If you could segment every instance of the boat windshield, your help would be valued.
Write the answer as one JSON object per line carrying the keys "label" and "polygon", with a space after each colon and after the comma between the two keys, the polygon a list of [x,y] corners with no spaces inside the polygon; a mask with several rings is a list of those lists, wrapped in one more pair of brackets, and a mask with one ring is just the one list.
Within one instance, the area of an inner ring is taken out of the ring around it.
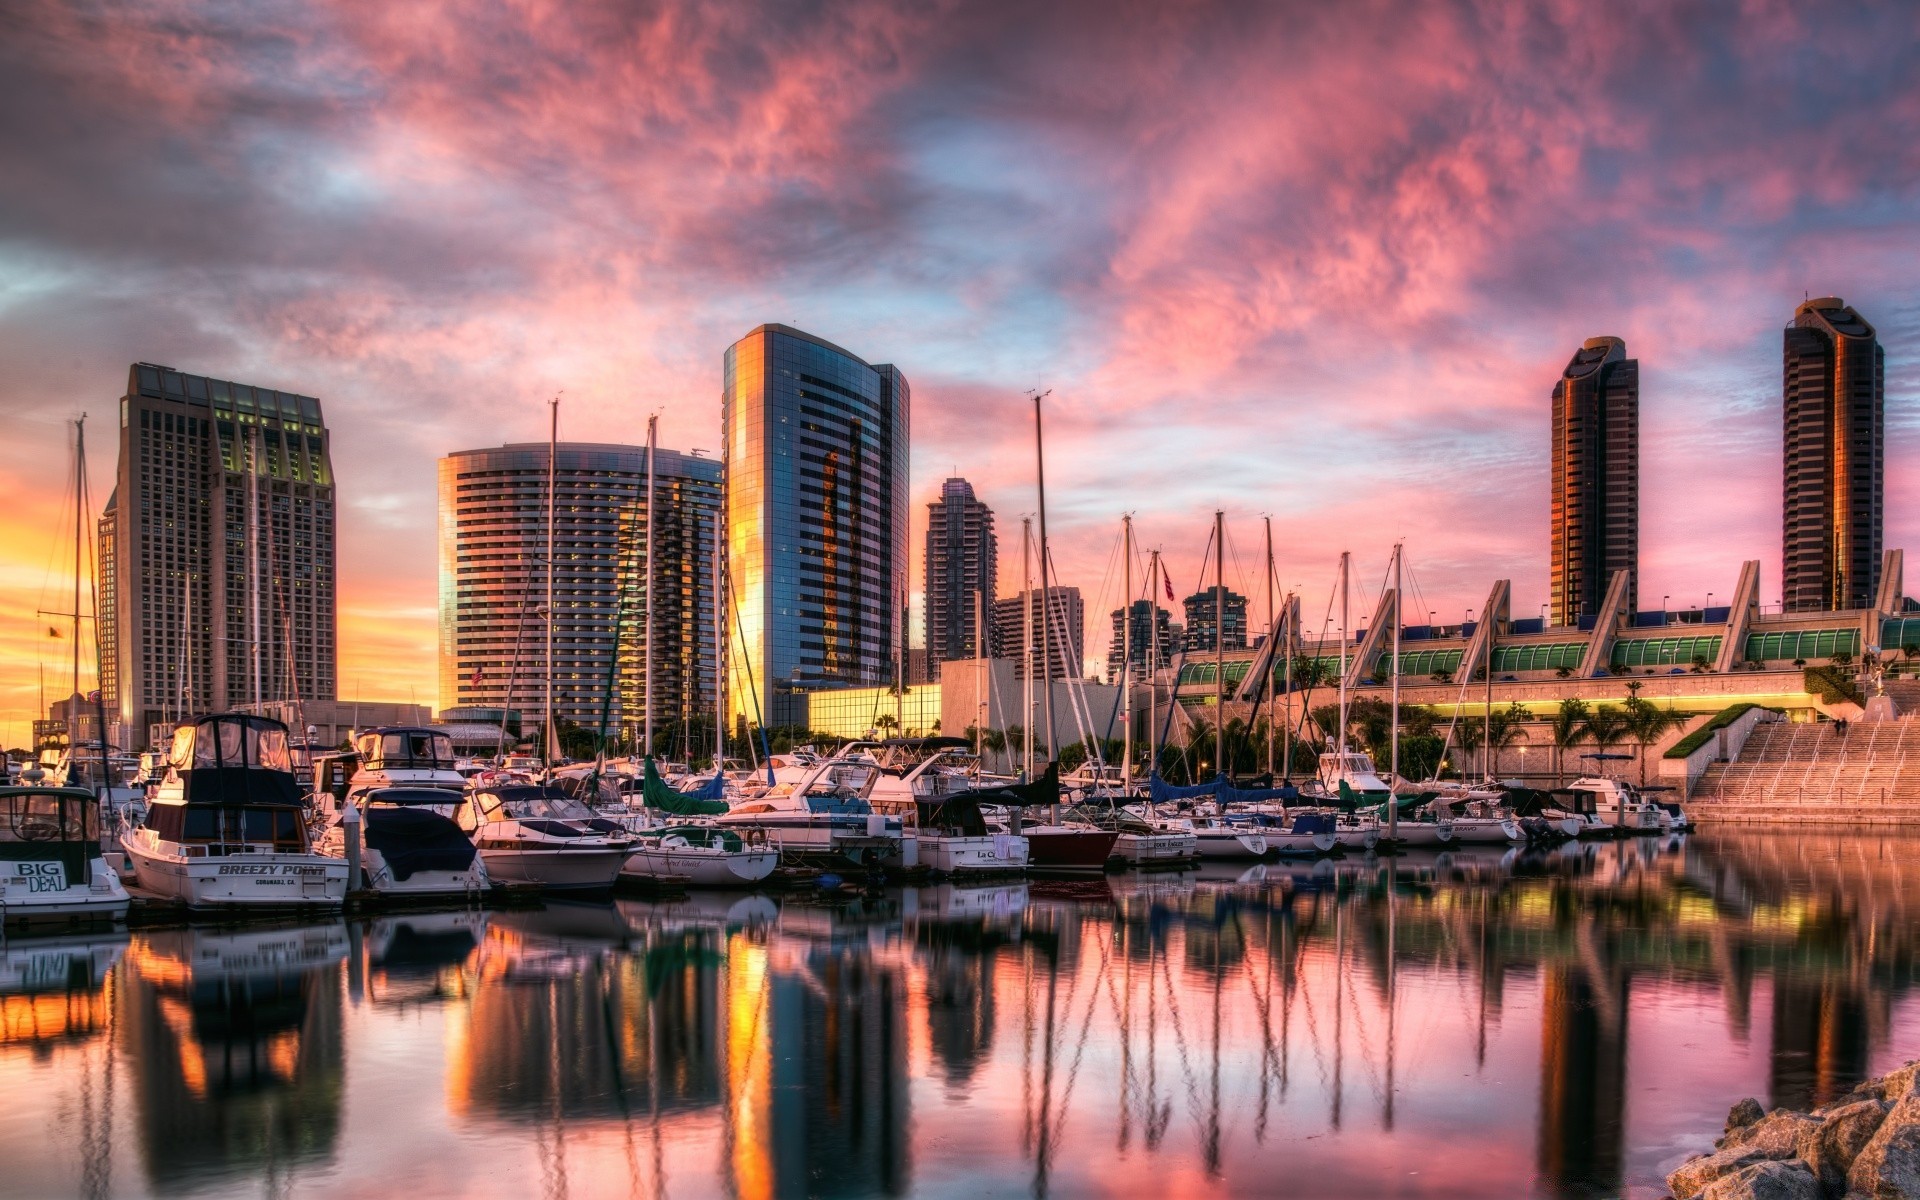
{"label": "boat windshield", "polygon": [[394,766],[410,765],[421,766],[451,766],[455,759],[450,735],[426,729],[400,729],[365,735],[359,739],[358,750],[368,762]]}
{"label": "boat windshield", "polygon": [[554,790],[528,789],[519,792],[483,793],[480,798],[480,808],[493,820],[544,819],[571,820],[590,820],[595,815],[582,804]]}
{"label": "boat windshield", "polygon": [[48,789],[35,790],[0,797],[0,841],[30,842],[98,840],[100,835],[98,810],[91,798]]}
{"label": "boat windshield", "polygon": [[246,767],[291,773],[292,765],[286,728],[278,722],[239,715],[221,715],[176,729],[170,761],[178,769]]}
{"label": "boat windshield", "polygon": [[367,806],[398,807],[450,806],[460,803],[464,797],[459,791],[449,788],[383,788],[368,792],[362,799],[362,804]]}

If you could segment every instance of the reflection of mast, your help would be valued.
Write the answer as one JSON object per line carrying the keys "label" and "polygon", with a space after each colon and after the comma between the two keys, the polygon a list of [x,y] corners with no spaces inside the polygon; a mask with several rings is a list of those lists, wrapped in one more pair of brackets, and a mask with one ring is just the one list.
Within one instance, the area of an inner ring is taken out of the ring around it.
{"label": "reflection of mast", "polygon": [[1344,903],[1338,892],[1336,883],[1335,906],[1335,1047],[1332,1107],[1332,1128],[1340,1129],[1343,1094],[1343,1066],[1344,1048],[1343,1021],[1345,1005],[1343,994],[1346,967]]}
{"label": "reflection of mast", "polygon": [[1386,990],[1387,1005],[1386,1080],[1384,1104],[1384,1125],[1389,1132],[1393,1129],[1395,1088],[1397,990],[1396,966],[1397,888],[1394,868],[1389,866],[1387,876],[1387,913]]}

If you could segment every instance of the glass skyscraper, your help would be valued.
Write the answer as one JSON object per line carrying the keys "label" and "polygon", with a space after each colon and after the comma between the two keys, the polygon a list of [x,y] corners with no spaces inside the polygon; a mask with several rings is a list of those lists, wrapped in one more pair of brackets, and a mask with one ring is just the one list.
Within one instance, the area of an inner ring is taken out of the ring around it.
{"label": "glass skyscraper", "polygon": [[1630,572],[1625,610],[1631,615],[1637,607],[1639,362],[1627,356],[1624,340],[1612,336],[1587,339],[1565,369],[1552,394],[1552,464],[1550,593],[1554,623],[1568,628],[1601,609],[1615,571]]}
{"label": "glass skyscraper", "polygon": [[735,716],[777,727],[806,723],[806,691],[889,684],[903,639],[908,550],[909,390],[905,377],[893,365],[871,365],[827,341],[788,326],[768,323],[751,331],[725,351],[722,406],[730,595],[729,704]]}
{"label": "glass skyscraper", "polygon": [[[440,621],[439,690],[441,707],[510,709],[524,714],[526,732],[541,723],[544,702],[548,444],[526,443],[452,453],[439,461]],[[560,442],[556,452],[554,702],[558,719],[597,733],[604,710],[609,733],[633,742],[643,721],[646,642],[645,553],[648,513],[645,447]],[[716,661],[714,539],[721,494],[720,462],[656,448],[654,470],[653,711],[657,741],[666,753],[701,752],[710,747]]]}
{"label": "glass skyscraper", "polygon": [[1811,299],[1798,307],[1793,323],[1783,333],[1783,600],[1788,612],[1866,608],[1875,604],[1882,549],[1884,474],[1884,353],[1873,326],[1837,297]]}

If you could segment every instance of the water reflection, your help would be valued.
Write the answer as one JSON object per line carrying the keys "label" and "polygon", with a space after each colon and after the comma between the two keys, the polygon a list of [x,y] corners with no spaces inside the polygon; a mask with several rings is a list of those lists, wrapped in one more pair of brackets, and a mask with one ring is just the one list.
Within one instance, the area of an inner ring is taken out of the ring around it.
{"label": "water reflection", "polygon": [[[291,1190],[521,1195],[887,1196],[960,1190],[1037,1195],[1288,1189],[1295,1194],[1654,1195],[1668,1160],[1712,1137],[1730,1099],[1753,1093],[1773,1104],[1818,1104],[1920,1047],[1920,1008],[1913,1000],[1917,843],[1869,835],[1748,834],[1516,853],[1504,849],[989,887],[940,886],[857,898],[711,896],[513,912],[412,914],[298,929],[184,930],[7,944],[0,960],[0,1087],[44,1100],[0,1113],[0,1152],[21,1169],[8,1188],[27,1193],[234,1195]],[[70,1119],[75,1136],[48,1148],[48,1121]]]}

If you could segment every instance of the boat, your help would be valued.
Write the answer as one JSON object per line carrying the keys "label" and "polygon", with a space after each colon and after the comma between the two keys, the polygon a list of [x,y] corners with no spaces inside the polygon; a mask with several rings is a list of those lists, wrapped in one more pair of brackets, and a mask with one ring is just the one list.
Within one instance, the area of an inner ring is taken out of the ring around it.
{"label": "boat", "polygon": [[1252,825],[1209,817],[1158,817],[1152,811],[1142,812],[1129,809],[1148,823],[1156,833],[1182,835],[1192,838],[1194,855],[1204,861],[1262,860],[1268,855],[1269,844],[1264,830]]}
{"label": "boat", "polygon": [[1660,806],[1645,798],[1624,780],[1598,776],[1577,778],[1566,789],[1555,789],[1555,798],[1566,792],[1577,810],[1589,814],[1589,836],[1621,836],[1658,834],[1672,831],[1672,817]]}
{"label": "boat", "polygon": [[151,803],[144,823],[123,834],[120,842],[140,886],[159,895],[184,900],[192,909],[247,908],[340,907],[346,892],[347,864],[340,858],[322,853],[313,845],[290,759],[286,725],[266,717],[223,712],[178,725],[169,754],[168,772]]}
{"label": "boat", "polygon": [[1440,791],[1428,805],[1436,821],[1445,822],[1449,831],[1448,841],[1457,845],[1480,844],[1522,844],[1528,840],[1517,817],[1504,809],[1504,793],[1483,789]]}
{"label": "boat", "polygon": [[96,797],[85,789],[68,787],[0,786],[0,910],[6,927],[64,924],[110,923],[126,918],[130,897],[101,852],[100,804]]}
{"label": "boat", "polygon": [[[1337,820],[1333,814],[1318,810],[1303,810],[1292,813],[1256,810],[1227,816],[1227,822],[1258,830],[1265,843],[1269,857],[1306,857],[1330,854],[1340,848]],[[1362,848],[1373,845],[1370,836]]]}
{"label": "boat", "polygon": [[619,872],[622,879],[634,881],[683,881],[687,886],[748,888],[768,878],[779,864],[780,852],[770,847],[759,830],[750,830],[745,834],[708,825],[673,825],[642,835],[635,843]]}
{"label": "boat", "polygon": [[143,778],[143,757],[123,754],[94,742],[63,751],[47,779],[52,785],[85,789],[104,803],[103,818],[110,831],[122,825],[134,825],[144,818],[148,800],[148,786]]}
{"label": "boat", "polygon": [[988,827],[978,798],[966,793],[918,800],[913,832],[917,841],[919,865],[943,875],[974,875],[1025,870],[1031,858],[1031,840],[1025,833],[995,832]]}
{"label": "boat", "polygon": [[896,858],[910,868],[918,864],[907,860],[902,819],[875,811],[867,798],[880,769],[869,762],[830,760],[813,766],[798,784],[780,786],[743,799],[713,819],[716,825],[738,831],[759,830],[784,857],[799,859],[815,866],[873,870]]}
{"label": "boat", "polygon": [[593,892],[611,890],[633,848],[632,836],[556,787],[534,784],[511,784],[478,788],[469,793],[467,805],[459,809],[458,825],[470,833],[490,881],[534,884],[548,891]]}
{"label": "boat", "polygon": [[361,859],[366,886],[387,896],[417,898],[477,895],[491,886],[484,862],[459,820],[466,803],[463,776],[457,771],[450,736],[443,731],[414,727],[381,727],[360,733],[353,741],[359,766],[347,784],[344,806],[335,804],[331,795],[319,792],[317,799],[332,820],[320,844],[326,853],[345,855],[345,837],[341,819],[348,804],[357,811],[362,823]]}
{"label": "boat", "polygon": [[1127,865],[1144,868],[1182,867],[1192,864],[1198,857],[1197,837],[1192,831],[1158,828],[1141,816],[1111,803],[1095,801],[1073,805],[1064,815],[1062,823],[1068,826],[1076,825],[1113,831],[1116,836],[1112,852]]}

